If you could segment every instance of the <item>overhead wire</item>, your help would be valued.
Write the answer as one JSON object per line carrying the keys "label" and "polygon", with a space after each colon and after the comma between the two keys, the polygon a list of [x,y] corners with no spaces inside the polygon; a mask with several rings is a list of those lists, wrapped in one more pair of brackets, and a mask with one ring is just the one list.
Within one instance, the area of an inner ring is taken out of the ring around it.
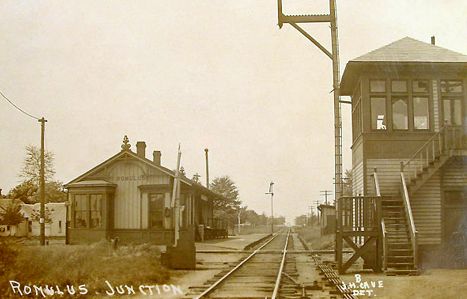
{"label": "overhead wire", "polygon": [[18,106],[6,96],[4,95],[2,91],[0,91],[0,95],[14,107],[21,112],[26,115],[34,119],[39,120],[39,118],[34,116],[31,114],[25,111]]}

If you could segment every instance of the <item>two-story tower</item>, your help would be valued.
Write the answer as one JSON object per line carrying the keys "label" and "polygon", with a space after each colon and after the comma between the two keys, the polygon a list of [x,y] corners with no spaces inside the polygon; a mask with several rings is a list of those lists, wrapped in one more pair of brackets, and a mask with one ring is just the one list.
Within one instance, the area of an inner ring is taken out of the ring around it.
{"label": "two-story tower", "polygon": [[379,189],[381,195],[393,197],[383,202],[383,225],[385,240],[385,267],[398,270],[416,268],[417,263],[423,262],[423,253],[439,249],[456,238],[461,231],[467,232],[467,141],[466,137],[467,113],[467,56],[436,46],[433,37],[431,44],[406,37],[347,62],[341,85],[341,94],[352,97],[352,158],[353,196],[374,196]]}

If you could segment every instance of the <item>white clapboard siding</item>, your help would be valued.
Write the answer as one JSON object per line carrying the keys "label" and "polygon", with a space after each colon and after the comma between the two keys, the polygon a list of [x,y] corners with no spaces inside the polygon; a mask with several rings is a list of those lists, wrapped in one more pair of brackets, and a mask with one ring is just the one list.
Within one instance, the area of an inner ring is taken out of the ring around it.
{"label": "white clapboard siding", "polygon": [[363,185],[364,180],[363,167],[363,162],[361,162],[357,164],[357,165],[353,167],[352,172],[352,185],[353,195],[363,195],[364,193],[364,183]]}
{"label": "white clapboard siding", "polygon": [[[367,186],[365,195],[375,195],[375,190],[373,174],[376,167],[377,171],[378,177],[381,193],[383,195],[389,196],[398,195],[400,190],[400,182],[401,178],[400,173],[400,162],[403,160],[397,159],[367,159],[367,175],[366,180]],[[403,173],[412,173],[414,168],[417,163],[412,163],[411,167],[406,167]],[[421,162],[418,163],[420,165]]]}
{"label": "white clapboard siding", "polygon": [[418,232],[418,243],[421,245],[436,244],[441,244],[441,200],[440,173],[438,170],[421,188],[410,197],[410,199],[415,225]]}
{"label": "white clapboard siding", "polygon": [[117,185],[114,198],[114,229],[134,229],[147,228],[148,224],[148,199],[146,195],[142,195],[138,186],[142,185],[161,184],[169,184],[169,176],[139,161],[131,160],[117,160],[113,165],[92,176],[102,178]]}
{"label": "white clapboard siding", "polygon": [[467,174],[466,163],[465,158],[460,158],[452,158],[443,168],[443,186],[445,190],[454,189],[461,189],[466,188],[467,184]]}

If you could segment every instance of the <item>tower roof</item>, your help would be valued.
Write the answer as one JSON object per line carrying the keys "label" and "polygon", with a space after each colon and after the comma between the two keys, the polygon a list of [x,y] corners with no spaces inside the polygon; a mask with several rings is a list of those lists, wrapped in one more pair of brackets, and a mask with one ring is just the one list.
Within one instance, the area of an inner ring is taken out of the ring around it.
{"label": "tower roof", "polygon": [[431,44],[419,41],[409,37],[405,37],[401,39],[351,60],[353,62],[430,62],[434,63],[441,62],[448,63],[463,62],[467,62],[467,55],[466,55]]}
{"label": "tower roof", "polygon": [[376,66],[380,72],[391,71],[397,71],[397,67],[429,67],[432,71],[434,66],[441,67],[467,68],[467,55],[466,55],[408,37],[405,37],[401,39],[351,60],[347,64],[344,71],[340,88],[341,95],[351,95],[351,94],[361,72],[371,67]]}

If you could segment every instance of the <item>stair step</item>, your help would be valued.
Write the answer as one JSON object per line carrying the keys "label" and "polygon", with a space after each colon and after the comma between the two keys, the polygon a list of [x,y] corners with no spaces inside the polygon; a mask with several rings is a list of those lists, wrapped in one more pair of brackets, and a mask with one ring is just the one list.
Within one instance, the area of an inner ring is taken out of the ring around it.
{"label": "stair step", "polygon": [[394,256],[388,255],[388,259],[402,260],[406,259],[413,260],[413,256],[412,255],[408,256]]}
{"label": "stair step", "polygon": [[391,253],[398,254],[406,253],[408,254],[412,254],[412,250],[410,249],[406,249],[390,248],[388,249],[389,253],[387,254],[391,255]]}
{"label": "stair step", "polygon": [[389,262],[387,263],[388,267],[413,267],[414,265],[414,263],[412,262]]}
{"label": "stair step", "polygon": [[407,234],[409,230],[407,228],[403,227],[397,227],[399,228],[390,227],[392,228],[386,229],[386,231],[389,235],[398,234]]}
{"label": "stair step", "polygon": [[390,269],[385,272],[387,276],[402,275],[418,275],[421,273],[416,269]]}
{"label": "stair step", "polygon": [[408,237],[408,234],[406,230],[389,230],[388,232],[387,230],[387,235],[407,235]]}
{"label": "stair step", "polygon": [[392,245],[392,248],[398,247],[395,249],[406,249],[404,248],[399,248],[404,246],[408,246],[412,247],[411,246],[410,242],[406,241],[408,242],[389,242],[388,244],[390,248]]}
{"label": "stair step", "polygon": [[397,223],[392,223],[395,222],[404,222],[405,224],[405,218],[403,217],[393,217],[385,219],[385,223],[386,221],[390,222],[387,224],[399,224]]}
{"label": "stair step", "polygon": [[388,209],[401,209],[403,208],[402,204],[398,205],[397,204],[385,205],[383,203],[383,210]]}

